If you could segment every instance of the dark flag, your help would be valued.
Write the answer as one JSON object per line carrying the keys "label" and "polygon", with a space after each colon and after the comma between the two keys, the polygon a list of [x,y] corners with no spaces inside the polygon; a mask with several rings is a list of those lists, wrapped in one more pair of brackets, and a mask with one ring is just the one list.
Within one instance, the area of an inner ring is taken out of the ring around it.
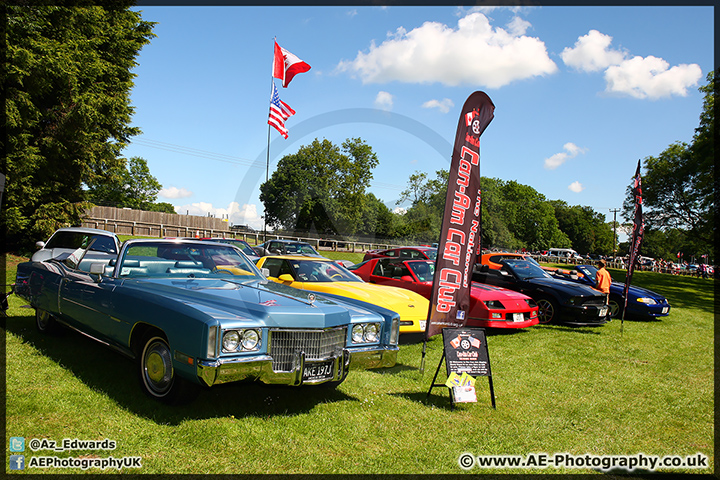
{"label": "dark flag", "polygon": [[493,118],[495,106],[486,94],[478,91],[470,95],[463,106],[458,125],[449,173],[448,184],[431,299],[426,328],[426,340],[442,331],[445,327],[464,327],[469,312],[472,271],[474,265],[481,232],[480,225],[481,200],[480,177],[480,137]]}
{"label": "dark flag", "polygon": [[621,320],[621,326],[624,321],[625,311],[627,310],[628,292],[635,266],[639,256],[639,250],[643,239],[644,231],[644,223],[642,215],[642,197],[641,176],[640,172],[641,162],[639,159],[635,176],[633,182],[632,193],[635,200],[635,208],[633,229],[629,255],[629,261],[624,288],[624,303],[623,314]]}

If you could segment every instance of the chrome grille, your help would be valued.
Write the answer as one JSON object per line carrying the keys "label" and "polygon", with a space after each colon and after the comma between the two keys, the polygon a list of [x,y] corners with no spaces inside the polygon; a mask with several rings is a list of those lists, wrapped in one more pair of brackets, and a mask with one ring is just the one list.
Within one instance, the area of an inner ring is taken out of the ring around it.
{"label": "chrome grille", "polygon": [[300,352],[305,352],[305,361],[319,361],[340,356],[346,343],[347,333],[347,327],[341,327],[327,330],[291,330],[283,329],[271,330],[270,334],[269,345],[273,371],[292,371],[295,360]]}

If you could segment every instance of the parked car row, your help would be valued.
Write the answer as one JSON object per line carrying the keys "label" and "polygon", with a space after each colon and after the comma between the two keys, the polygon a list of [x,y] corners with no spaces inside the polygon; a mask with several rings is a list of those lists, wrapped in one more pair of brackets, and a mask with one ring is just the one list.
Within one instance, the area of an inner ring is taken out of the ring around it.
{"label": "parked car row", "polygon": [[[300,241],[271,240],[254,248],[238,239],[202,238],[132,239],[122,244],[114,233],[94,229],[72,228],[58,230],[46,243],[38,242],[39,249],[29,262],[19,264],[14,291],[35,309],[37,330],[53,335],[61,325],[79,331],[134,359],[143,390],[151,397],[168,403],[191,398],[198,387],[238,381],[258,381],[269,384],[338,386],[352,368],[381,368],[395,365],[400,334],[424,332],[430,307],[437,247],[419,246],[370,251],[360,264],[348,266],[321,256],[311,245]],[[623,310],[622,284],[612,284],[609,306],[604,295],[592,288],[596,271],[589,265],[578,265],[575,272],[546,271],[528,254],[493,252],[481,256],[473,275],[467,325],[489,328],[516,329],[547,323],[596,326],[604,324]],[[652,318],[668,315],[670,307],[665,298],[647,290],[631,288],[627,313]]]}

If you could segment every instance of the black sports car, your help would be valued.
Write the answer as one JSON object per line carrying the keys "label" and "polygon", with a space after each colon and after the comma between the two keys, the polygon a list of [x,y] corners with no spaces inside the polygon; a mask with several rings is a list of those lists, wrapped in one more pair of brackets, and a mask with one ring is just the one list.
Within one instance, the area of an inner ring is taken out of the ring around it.
{"label": "black sports car", "polygon": [[[628,303],[625,318],[633,317],[643,319],[657,319],[669,315],[670,306],[666,298],[662,295],[644,288],[630,285],[628,292]],[[573,271],[557,270],[553,275],[558,278],[587,285],[594,285],[597,271],[593,265],[576,265]],[[621,317],[624,306],[624,283],[614,282],[610,286],[610,296],[609,300],[610,314],[613,318]]]}
{"label": "black sports car", "polygon": [[473,274],[473,280],[479,282],[515,290],[533,298],[539,307],[539,315],[540,323],[558,323],[585,326],[601,325],[610,322],[609,309],[606,303],[606,296],[593,288],[553,277],[536,264],[525,260],[508,259],[500,262],[502,266],[500,270],[489,269],[487,265],[481,265]]}

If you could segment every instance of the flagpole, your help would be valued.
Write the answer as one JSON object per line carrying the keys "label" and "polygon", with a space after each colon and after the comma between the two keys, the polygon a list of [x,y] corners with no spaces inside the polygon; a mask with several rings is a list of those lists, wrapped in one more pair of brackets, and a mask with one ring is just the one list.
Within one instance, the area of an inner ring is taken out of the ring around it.
{"label": "flagpole", "polygon": [[[271,126],[268,122],[267,146],[266,159],[266,178],[265,183],[269,182],[269,170],[270,146]],[[276,42],[276,37],[273,37],[273,69],[271,69],[271,96],[272,94],[272,89],[274,82],[274,68],[275,50],[274,46]],[[264,207],[264,213],[263,218],[264,222],[263,231],[263,243],[267,242],[267,219],[266,221],[267,213]]]}

